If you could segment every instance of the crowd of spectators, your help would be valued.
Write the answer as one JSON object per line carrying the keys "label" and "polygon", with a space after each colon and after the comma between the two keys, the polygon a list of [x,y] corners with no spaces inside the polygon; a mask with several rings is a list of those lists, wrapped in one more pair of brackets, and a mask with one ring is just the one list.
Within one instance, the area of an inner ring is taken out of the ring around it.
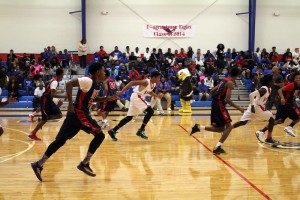
{"label": "crowd of spectators", "polygon": [[[112,79],[116,81],[118,87],[132,80],[139,80],[143,79],[156,70],[160,71],[162,75],[162,79],[157,88],[156,92],[164,94],[169,109],[171,94],[178,94],[180,83],[177,76],[177,72],[183,68],[188,68],[191,73],[191,77],[195,95],[199,95],[199,100],[208,100],[208,95],[210,90],[220,82],[220,75],[225,76],[228,69],[233,66],[237,66],[242,70],[242,79],[253,79],[253,90],[257,87],[256,83],[260,76],[272,73],[272,66],[278,66],[283,77],[291,73],[291,71],[300,69],[299,64],[299,47],[292,52],[288,48],[283,55],[277,54],[276,47],[272,47],[270,54],[265,48],[261,51],[258,47],[255,52],[247,51],[238,51],[229,48],[223,51],[212,52],[208,50],[203,54],[199,48],[194,51],[191,46],[186,49],[182,48],[173,51],[169,47],[166,52],[159,48],[148,48],[141,50],[137,46],[132,52],[128,45],[122,53],[116,45],[112,52],[108,53],[103,46],[100,46],[99,52],[94,53],[92,62],[103,62],[109,71]],[[0,60],[1,64],[0,71],[0,88],[8,90],[10,96],[19,97],[18,90],[25,90],[27,95],[33,95],[34,89],[53,77],[57,68],[70,68],[71,57],[67,50],[57,52],[55,47],[47,46],[37,59],[33,54],[27,55],[25,52],[22,57],[17,57],[12,49],[8,55],[6,61]],[[123,98],[123,102],[128,108],[128,103]],[[73,71],[76,73],[76,67]]]}

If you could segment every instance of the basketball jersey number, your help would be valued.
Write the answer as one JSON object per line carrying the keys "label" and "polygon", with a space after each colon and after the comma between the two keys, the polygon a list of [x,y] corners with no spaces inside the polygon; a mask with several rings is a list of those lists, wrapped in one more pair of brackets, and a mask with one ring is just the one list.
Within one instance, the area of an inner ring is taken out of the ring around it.
{"label": "basketball jersey number", "polygon": [[110,89],[117,89],[116,84],[115,82],[109,82],[109,85]]}

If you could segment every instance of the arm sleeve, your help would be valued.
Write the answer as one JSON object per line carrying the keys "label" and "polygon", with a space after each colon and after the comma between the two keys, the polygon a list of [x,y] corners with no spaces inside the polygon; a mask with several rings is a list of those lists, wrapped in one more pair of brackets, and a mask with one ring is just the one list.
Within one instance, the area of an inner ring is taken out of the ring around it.
{"label": "arm sleeve", "polygon": [[83,78],[78,78],[79,85],[80,89],[84,92],[87,92],[91,89],[92,85],[92,79],[91,79],[87,77],[81,77]]}

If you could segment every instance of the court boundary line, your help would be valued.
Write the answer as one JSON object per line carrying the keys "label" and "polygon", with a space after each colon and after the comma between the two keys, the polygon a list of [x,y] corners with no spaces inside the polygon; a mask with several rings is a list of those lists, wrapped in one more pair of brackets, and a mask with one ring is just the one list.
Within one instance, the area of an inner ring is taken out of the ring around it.
{"label": "court boundary line", "polygon": [[[21,142],[26,144],[29,146],[26,149],[13,154],[9,154],[5,156],[1,156],[1,158],[5,157],[9,157],[10,158],[5,159],[1,161],[0,162],[0,163],[4,163],[5,162],[13,159],[23,154],[28,151],[34,146],[35,142],[36,141],[32,141],[32,143],[21,140],[12,139],[8,138],[9,139],[4,138],[7,140],[9,140]],[[2,127],[4,128],[19,132],[25,134],[27,136],[28,134],[26,132],[16,129],[6,127]],[[11,157],[8,156],[13,156]]]}
{"label": "court boundary line", "polygon": [[[261,190],[253,183],[242,174],[236,169],[232,166],[226,161],[218,155],[217,154],[213,154],[211,149],[208,147],[202,142],[199,139],[192,135],[193,138],[204,147],[210,152],[217,158],[225,165],[241,178],[249,185],[264,197],[269,200],[271,200],[271,198],[265,193]],[[182,128],[185,132],[189,134],[189,133],[184,127],[179,124],[177,125]]]}

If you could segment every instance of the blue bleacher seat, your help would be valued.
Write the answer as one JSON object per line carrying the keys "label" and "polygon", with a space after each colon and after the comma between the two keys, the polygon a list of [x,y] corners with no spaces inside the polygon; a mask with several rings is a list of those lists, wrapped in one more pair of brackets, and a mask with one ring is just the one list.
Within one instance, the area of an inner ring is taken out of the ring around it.
{"label": "blue bleacher seat", "polygon": [[19,98],[19,101],[31,101],[32,103],[34,96],[23,96]]}
{"label": "blue bleacher seat", "polygon": [[171,100],[174,101],[180,101],[180,99],[179,95],[171,95]]}
{"label": "blue bleacher seat", "polygon": [[19,96],[26,96],[27,94],[25,90],[19,90]]}
{"label": "blue bleacher seat", "polygon": [[8,94],[8,90],[2,90],[1,96],[6,96],[7,98]]}
{"label": "blue bleacher seat", "polygon": [[[211,101],[196,101],[192,103],[191,106],[194,107],[211,107]],[[181,105],[180,101],[175,101],[175,105],[178,107],[181,107]]]}
{"label": "blue bleacher seat", "polygon": [[14,102],[16,103],[9,104],[4,107],[6,108],[32,108],[32,102]]}

